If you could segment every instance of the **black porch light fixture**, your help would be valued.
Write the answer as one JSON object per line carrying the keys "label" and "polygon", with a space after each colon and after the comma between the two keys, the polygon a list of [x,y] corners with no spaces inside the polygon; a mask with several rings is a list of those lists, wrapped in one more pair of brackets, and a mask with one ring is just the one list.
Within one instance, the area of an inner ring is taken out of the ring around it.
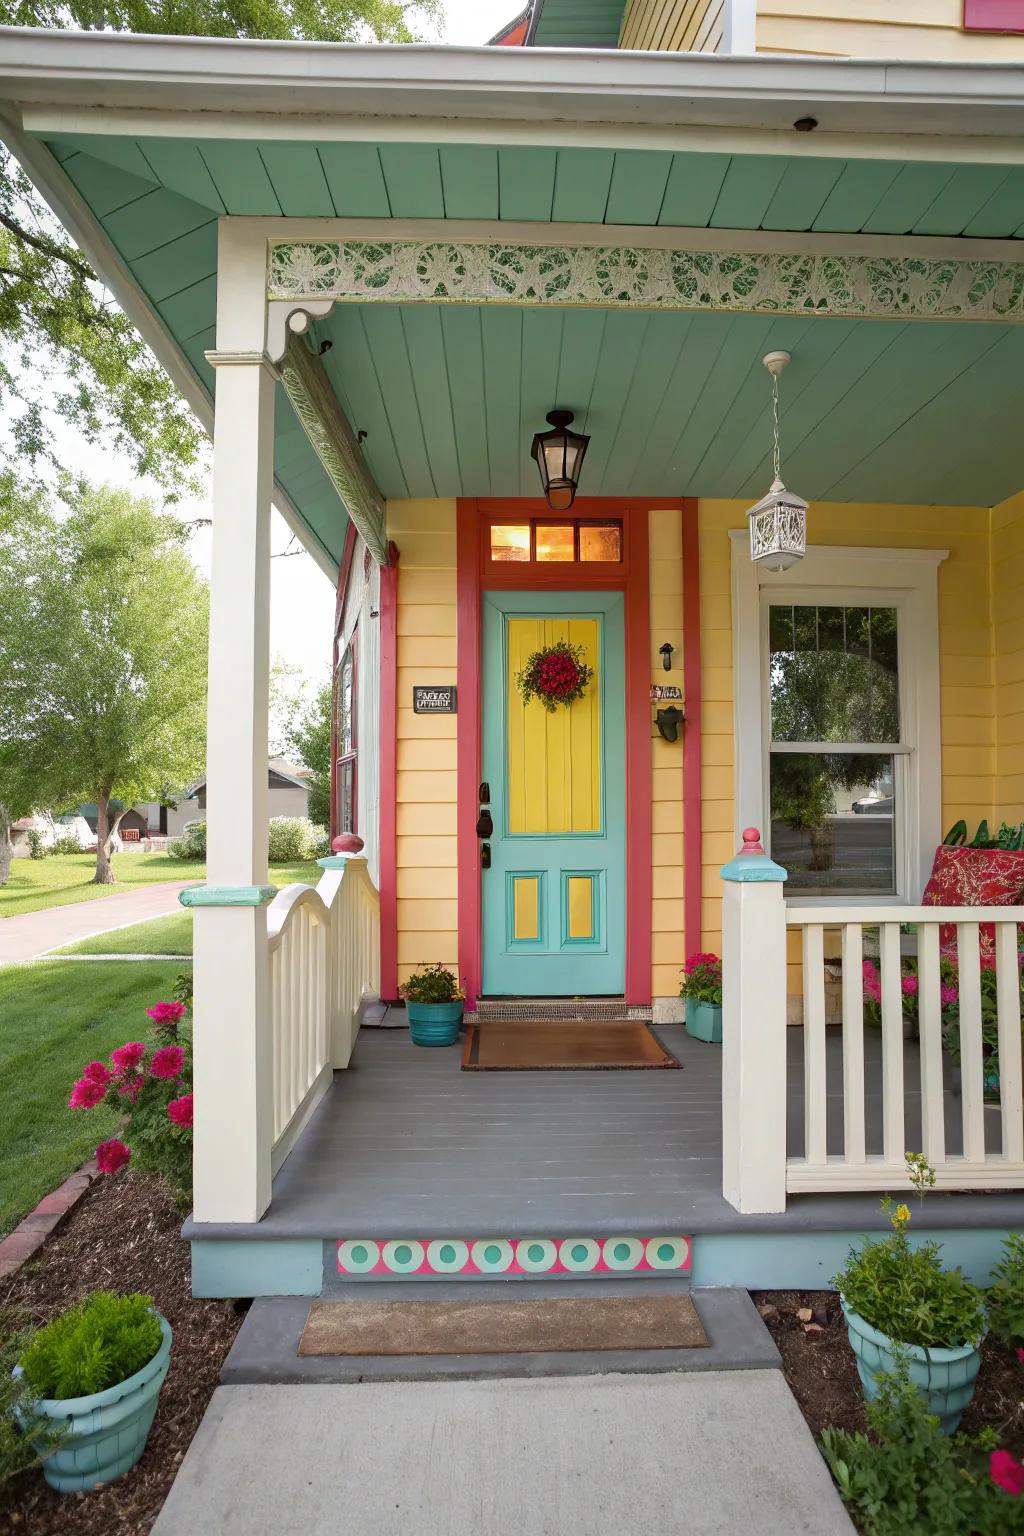
{"label": "black porch light fixture", "polygon": [[574,417],[571,411],[555,409],[547,413],[546,419],[551,425],[552,430],[534,435],[530,454],[537,462],[546,501],[553,511],[564,512],[571,508],[575,499],[582,463],[590,440],[588,436],[569,430]]}

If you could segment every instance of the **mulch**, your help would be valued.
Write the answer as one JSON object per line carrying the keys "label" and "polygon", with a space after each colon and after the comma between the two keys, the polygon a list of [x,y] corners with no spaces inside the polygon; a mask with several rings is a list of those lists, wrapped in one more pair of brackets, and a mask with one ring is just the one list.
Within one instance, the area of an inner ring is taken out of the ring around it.
{"label": "mulch", "polygon": [[160,1176],[127,1172],[96,1182],[80,1200],[64,1224],[19,1272],[0,1284],[0,1315],[30,1326],[45,1321],[96,1288],[149,1293],[174,1330],[171,1362],[146,1450],[139,1464],[121,1479],[99,1491],[62,1496],[47,1487],[37,1467],[0,1491],[0,1536],[145,1536],[151,1529],[216,1386],[220,1367],[243,1320],[231,1301],[193,1299],[190,1294],[189,1247],[179,1236],[183,1218]]}
{"label": "mulch", "polygon": [[[768,1291],[751,1293],[781,1354],[785,1376],[814,1437],[831,1425],[853,1432],[867,1429],[863,1397],[853,1352],[850,1347],[837,1295],[833,1292]],[[961,1429],[974,1435],[987,1425],[1000,1434],[1000,1444],[1019,1459],[1024,1458],[1024,1368],[1010,1347],[986,1338],[975,1394],[961,1421]],[[809,1307],[814,1315],[810,1326],[798,1318],[797,1311]]]}

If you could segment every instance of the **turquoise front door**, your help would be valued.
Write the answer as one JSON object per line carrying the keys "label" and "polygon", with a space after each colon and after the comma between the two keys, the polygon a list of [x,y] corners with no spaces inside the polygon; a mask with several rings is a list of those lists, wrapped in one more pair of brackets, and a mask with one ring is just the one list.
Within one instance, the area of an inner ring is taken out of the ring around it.
{"label": "turquoise front door", "polygon": [[[483,991],[488,996],[568,996],[621,995],[624,990],[625,946],[624,643],[622,594],[593,592],[486,593],[483,626],[483,778],[489,789],[492,824],[490,867],[482,869]],[[535,698],[524,704],[515,681],[531,654],[563,639],[580,648],[594,674],[582,698],[549,711]]]}

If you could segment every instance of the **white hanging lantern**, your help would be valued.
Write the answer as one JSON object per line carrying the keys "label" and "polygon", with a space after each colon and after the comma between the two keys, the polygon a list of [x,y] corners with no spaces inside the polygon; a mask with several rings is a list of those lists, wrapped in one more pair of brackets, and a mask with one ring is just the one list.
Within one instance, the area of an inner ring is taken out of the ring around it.
{"label": "white hanging lantern", "polygon": [[778,378],[790,360],[790,353],[776,350],[765,355],[762,362],[772,377],[773,445],[773,482],[766,496],[748,510],[751,556],[752,560],[773,571],[785,571],[803,557],[806,549],[806,517],[809,504],[798,495],[788,490],[782,482],[780,468]]}

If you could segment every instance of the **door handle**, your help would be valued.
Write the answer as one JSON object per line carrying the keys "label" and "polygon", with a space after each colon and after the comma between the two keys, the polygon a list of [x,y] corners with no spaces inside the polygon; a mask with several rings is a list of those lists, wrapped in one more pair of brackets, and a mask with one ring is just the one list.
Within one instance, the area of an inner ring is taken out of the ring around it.
{"label": "door handle", "polygon": [[490,838],[493,834],[493,821],[489,810],[485,808],[481,808],[476,827],[476,833],[479,838]]}

